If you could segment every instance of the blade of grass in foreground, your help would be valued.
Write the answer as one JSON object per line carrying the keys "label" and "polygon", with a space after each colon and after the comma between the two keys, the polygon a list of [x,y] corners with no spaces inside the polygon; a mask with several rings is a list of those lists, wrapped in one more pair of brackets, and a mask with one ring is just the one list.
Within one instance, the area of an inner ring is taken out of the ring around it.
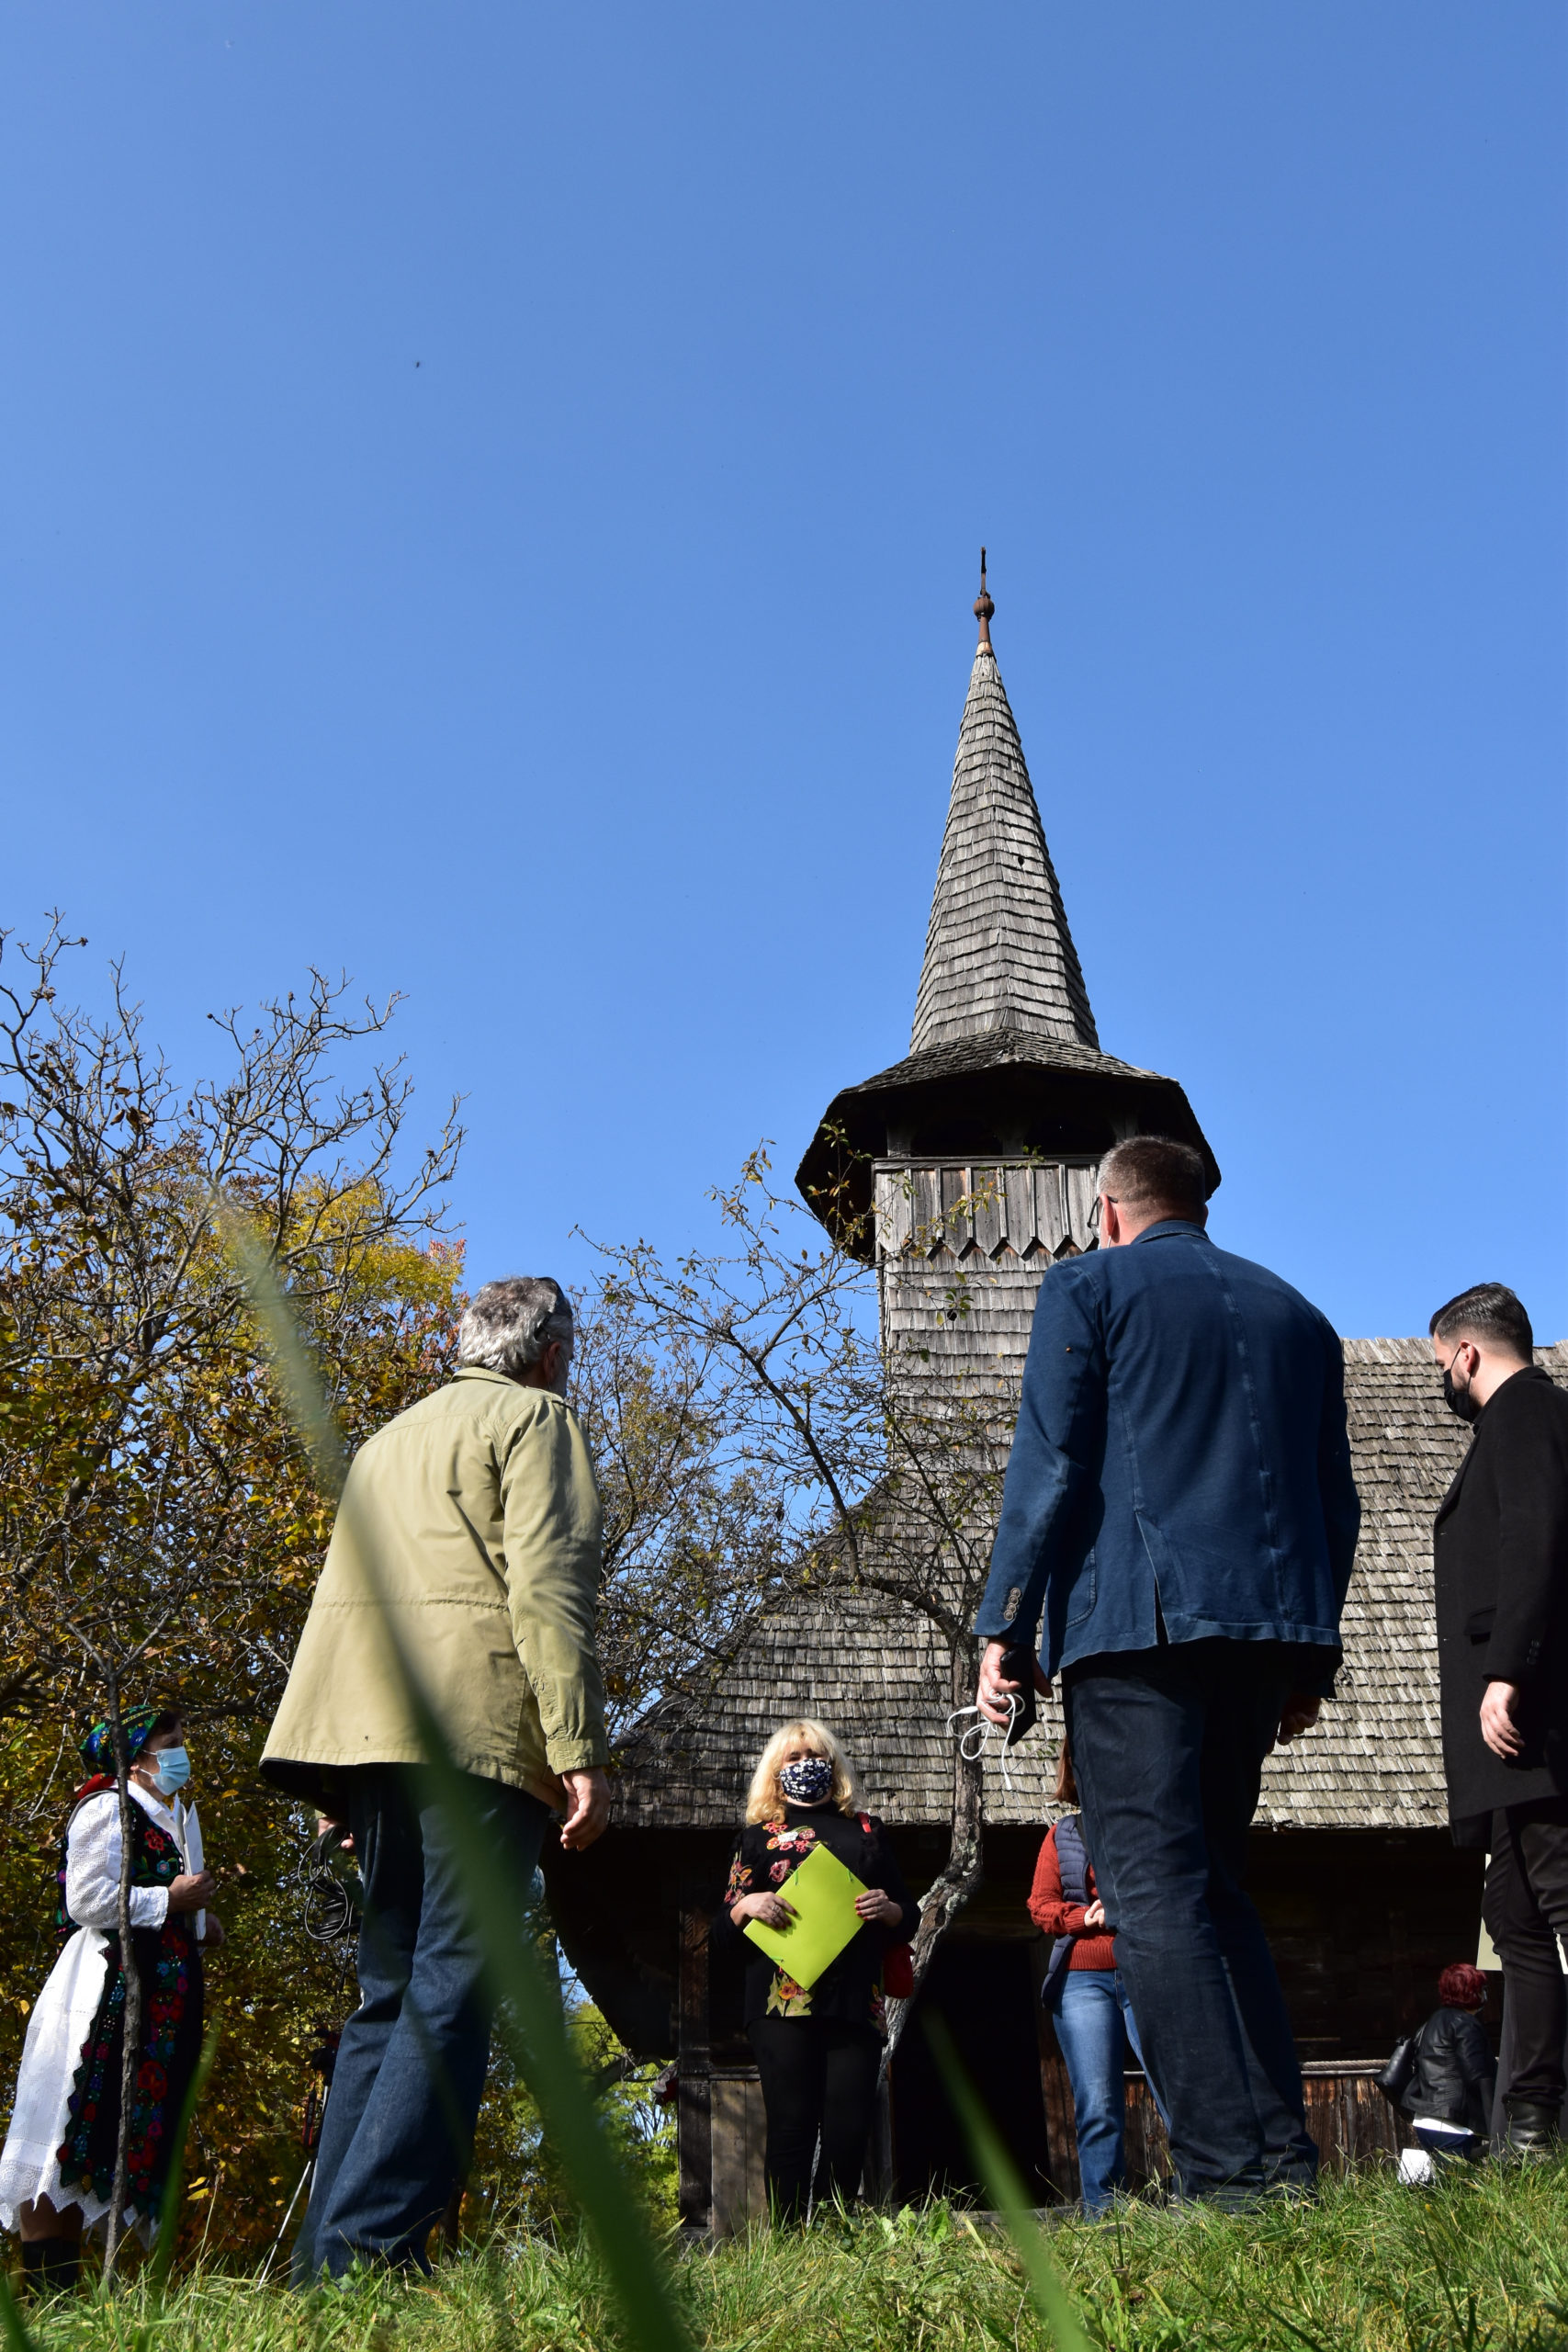
{"label": "blade of grass in foreground", "polygon": [[157,2239],[149,2269],[150,2297],[154,2313],[161,2310],[176,2242],[184,2198],[186,2151],[190,2127],[215,2062],[220,2032],[215,2023],[209,2025],[181,2109],[173,2154],[163,2193]]}
{"label": "blade of grass in foreground", "polygon": [[0,2268],[0,2331],[9,2352],[36,2352],[31,2338],[25,2325],[8,2278],[4,2270]]}
{"label": "blade of grass in foreground", "polygon": [[977,2168],[1025,2272],[1036,2311],[1059,2352],[1094,2352],[1053,2263],[1023,2182],[957,2053],[944,2023],[933,2014],[926,2018],[923,2028],[948,2096],[960,2120]]}
{"label": "blade of grass in foreground", "polygon": [[[446,1814],[493,1984],[519,2023],[518,2062],[574,2196],[597,2244],[627,2339],[643,2352],[694,2352],[674,2307],[665,2269],[626,2188],[572,2051],[559,2003],[521,1925],[527,1892],[501,1871],[466,1777],[457,1766],[388,1611],[379,1611],[389,1669],[397,1675],[418,1726],[439,1803]],[[321,1485],[339,1500],[340,1515],[354,1509],[353,1492],[344,1497],[343,1452],[338,1431],[271,1267],[239,1218],[221,1213],[225,1232],[269,1344],[291,1419],[312,1455]],[[344,1529],[371,1592],[382,1597],[373,1544],[351,1518]]]}

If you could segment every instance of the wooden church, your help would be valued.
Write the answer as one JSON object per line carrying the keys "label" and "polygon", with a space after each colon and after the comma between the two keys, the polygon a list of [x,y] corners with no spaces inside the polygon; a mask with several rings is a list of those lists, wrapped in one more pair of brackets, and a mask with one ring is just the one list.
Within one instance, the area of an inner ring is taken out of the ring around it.
{"label": "wooden church", "polygon": [[[966,1381],[1018,1377],[1038,1288],[1055,1261],[1092,1246],[1096,1163],[1113,1141],[1143,1131],[1186,1137],[1220,1170],[1180,1084],[1103,1052],[990,632],[993,607],[982,577],[978,639],[963,717],[908,1057],[835,1095],[798,1170],[807,1201],[821,1197],[834,1136],[846,1136],[864,1171],[856,1211],[871,1209],[884,1334],[917,1343]],[[1431,1582],[1431,1521],[1467,1440],[1444,1407],[1425,1340],[1345,1341],[1351,1440],[1363,1513],[1337,1694],[1316,1730],[1269,1760],[1252,1845],[1251,1887],[1274,1946],[1306,2071],[1313,2128],[1331,2163],[1395,2144],[1392,2114],[1371,2083],[1397,2036],[1431,2011],[1439,1968],[1477,1954],[1482,1856],[1454,1849],[1446,1827]],[[951,1789],[949,1658],[924,1623],[868,1594],[817,1590],[789,1596],[759,1620],[709,1698],[656,1709],[621,1754],[614,1826],[589,1853],[547,1871],[561,1943],[587,1989],[633,2052],[674,2063],[683,2218],[723,2232],[762,2213],[761,2094],[740,2023],[739,1979],[707,1940],[753,1761],[772,1729],[795,1713],[823,1717],[844,1737],[918,1894],[946,1860]],[[1060,1722],[1054,1701],[1000,1775],[994,1750],[986,1769],[986,1883],[940,1946],[920,1998],[942,2012],[1042,2203],[1077,2193],[1070,2092],[1038,1994],[1047,1949],[1024,1909],[1035,1853],[1047,1821]],[[878,2189],[902,2200],[974,2187],[964,2146],[917,2030],[906,2031],[894,2063]],[[1133,2170],[1158,2170],[1162,2151],[1146,2090],[1128,2077]],[[961,1266],[970,1311],[953,1323],[943,1304]],[[1568,1383],[1568,1346],[1539,1359]]]}

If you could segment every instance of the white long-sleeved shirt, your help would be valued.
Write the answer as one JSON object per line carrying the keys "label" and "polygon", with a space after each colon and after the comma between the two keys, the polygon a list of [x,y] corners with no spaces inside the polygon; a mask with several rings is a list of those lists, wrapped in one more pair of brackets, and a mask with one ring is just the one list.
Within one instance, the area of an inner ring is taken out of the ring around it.
{"label": "white long-sleeved shirt", "polygon": [[[112,1933],[118,1929],[121,1839],[118,1793],[109,1790],[88,1799],[78,1809],[68,1830],[65,1899],[69,1916],[77,1925]],[[159,1886],[132,1886],[129,1898],[132,1928],[161,1928],[168,1912],[168,1889]],[[155,1824],[180,1843],[178,1826],[171,1808],[132,1781],[130,1793]]]}

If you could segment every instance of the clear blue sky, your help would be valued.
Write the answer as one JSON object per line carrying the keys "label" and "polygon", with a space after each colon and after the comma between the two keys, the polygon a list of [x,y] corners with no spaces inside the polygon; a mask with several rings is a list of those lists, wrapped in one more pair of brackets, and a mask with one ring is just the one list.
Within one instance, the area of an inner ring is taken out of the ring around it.
{"label": "clear blue sky", "polygon": [[28,932],[58,901],[104,959],[123,951],[153,1026],[188,1067],[207,1049],[206,1009],[288,987],[311,960],[411,995],[400,1030],[428,1105],[464,1091],[473,1134],[457,1195],[474,1275],[584,1267],[570,1227],[679,1246],[705,1231],[703,1195],[764,1134],[790,1170],[832,1092],[904,1053],[973,636],[977,546],[990,546],[997,639],[1106,1048],[1182,1080],[1226,1170],[1213,1230],[1300,1282],[1348,1333],[1407,1332],[1472,1279],[1515,1282],[1546,1338],[1564,1334],[1564,47],[1559,0],[1450,0],[796,8],[366,0],[12,0],[1,21],[0,735],[7,807],[2,919]]}

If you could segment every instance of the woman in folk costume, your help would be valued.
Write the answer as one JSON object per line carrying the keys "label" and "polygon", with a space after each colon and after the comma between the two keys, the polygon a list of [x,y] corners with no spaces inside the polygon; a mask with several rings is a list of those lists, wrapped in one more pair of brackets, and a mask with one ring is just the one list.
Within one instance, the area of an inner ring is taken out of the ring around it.
{"label": "woman in folk costume", "polygon": [[[122,1842],[111,1727],[98,1722],[80,1746],[89,1776],[76,1793],[62,1855],[57,1926],[64,1945],[29,2019],[11,2124],[0,2161],[0,2227],[21,2230],[25,2275],[40,2290],[66,2288],[77,2282],[82,2229],[104,2221],[110,2208],[119,2122],[125,1988],[118,1924]],[[224,1936],[209,1906],[215,1889],[209,1874],[187,1869],[185,1813],[174,1799],[190,1774],[181,1720],[174,1713],[143,1706],[124,1718],[134,1830],[130,1905],[134,1957],[142,1987],[141,2053],[136,2075],[129,2154],[126,2218],[151,2242],[182,2107],[200,2047],[203,1999],[200,1944],[215,1949]]]}

